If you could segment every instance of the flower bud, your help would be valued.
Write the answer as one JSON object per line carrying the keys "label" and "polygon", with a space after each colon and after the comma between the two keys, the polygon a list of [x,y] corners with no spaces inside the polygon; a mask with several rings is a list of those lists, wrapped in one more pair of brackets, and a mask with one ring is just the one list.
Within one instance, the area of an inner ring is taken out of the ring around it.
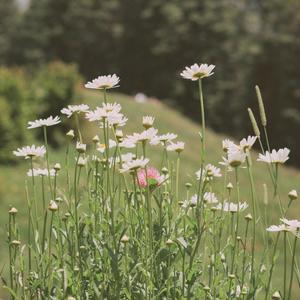
{"label": "flower bud", "polygon": [[56,163],[54,166],[55,171],[60,171],[61,170],[61,166],[60,163]]}
{"label": "flower bud", "polygon": [[66,135],[68,137],[71,139],[73,139],[75,137],[74,130],[71,130],[67,132]]}
{"label": "flower bud", "polygon": [[272,295],[272,299],[281,299],[280,293],[277,291]]}
{"label": "flower bud", "polygon": [[123,243],[128,243],[129,242],[129,238],[126,234],[122,236],[121,241]]}
{"label": "flower bud", "polygon": [[234,274],[230,274],[228,275],[229,279],[234,279],[235,277],[235,275]]}
{"label": "flower bud", "polygon": [[253,218],[251,214],[247,214],[245,217],[245,218],[247,221],[251,221]]}
{"label": "flower bud", "polygon": [[192,184],[190,183],[186,183],[185,185],[187,189],[188,189],[192,187]]}
{"label": "flower bud", "polygon": [[79,167],[82,167],[86,165],[87,161],[87,159],[85,158],[80,157],[78,160],[78,163],[77,163]]}
{"label": "flower bud", "polygon": [[11,215],[17,214],[18,210],[14,207],[11,207],[9,211],[9,214],[13,214]]}
{"label": "flower bud", "polygon": [[233,186],[231,182],[228,183],[226,188],[229,190],[232,190],[233,188]]}
{"label": "flower bud", "polygon": [[169,172],[167,168],[165,167],[164,166],[161,170],[162,174],[167,175]]}
{"label": "flower bud", "polygon": [[210,287],[208,286],[204,286],[203,289],[205,292],[209,292],[210,291]]}
{"label": "flower bud", "polygon": [[174,242],[170,239],[169,238],[166,242],[167,247],[168,246],[171,246]]}
{"label": "flower bud", "polygon": [[51,200],[49,204],[48,209],[53,212],[57,211],[58,210],[58,206],[55,201]]}
{"label": "flower bud", "polygon": [[15,246],[20,246],[21,244],[22,243],[18,240],[14,240],[10,243]]}
{"label": "flower bud", "polygon": [[288,196],[290,200],[296,200],[298,198],[297,191],[294,189],[292,190],[288,193]]}
{"label": "flower bud", "polygon": [[92,140],[94,143],[98,143],[100,140],[98,135],[95,135]]}
{"label": "flower bud", "polygon": [[79,142],[77,142],[76,145],[76,149],[78,152],[79,153],[85,153],[86,151],[86,144],[83,144]]}

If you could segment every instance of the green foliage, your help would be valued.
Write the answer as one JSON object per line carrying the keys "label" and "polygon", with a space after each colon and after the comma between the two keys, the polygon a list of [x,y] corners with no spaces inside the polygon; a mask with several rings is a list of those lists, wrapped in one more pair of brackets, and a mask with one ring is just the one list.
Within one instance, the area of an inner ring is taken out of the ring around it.
{"label": "green foliage", "polygon": [[14,69],[0,68],[0,109],[1,113],[0,120],[0,142],[1,146],[0,151],[0,163],[12,159],[11,151],[20,143],[24,143],[27,139],[28,135],[26,128],[26,120],[33,115],[31,109],[32,105],[28,86],[24,74],[19,70]]}

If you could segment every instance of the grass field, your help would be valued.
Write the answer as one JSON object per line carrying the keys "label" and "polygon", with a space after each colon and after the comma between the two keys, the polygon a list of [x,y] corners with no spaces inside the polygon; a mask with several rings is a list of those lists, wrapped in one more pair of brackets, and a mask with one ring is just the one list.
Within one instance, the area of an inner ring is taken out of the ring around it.
{"label": "grass field", "polygon": [[[116,101],[122,105],[123,112],[130,120],[127,125],[123,130],[126,135],[138,130],[142,130],[142,116],[147,115],[155,116],[155,126],[162,133],[172,132],[178,134],[178,139],[186,143],[185,150],[182,155],[181,166],[181,173],[180,184],[183,185],[187,182],[194,183],[195,171],[199,170],[200,159],[199,134],[200,126],[173,109],[162,104],[156,101],[149,101],[145,103],[137,103],[130,97],[119,94],[112,94],[110,102]],[[10,205],[15,206],[19,212],[18,220],[25,225],[26,205],[24,183],[28,165],[25,162],[15,166],[1,166],[0,171],[0,213],[1,225],[0,230],[1,245],[0,249],[1,261],[1,268],[6,266],[7,257],[6,242],[6,224],[8,216],[7,213]],[[257,162],[255,157],[253,157],[255,183],[260,209],[263,216],[266,212],[269,221],[267,225],[278,224],[279,210],[278,204],[272,202],[272,187],[269,179],[266,165],[261,163]],[[292,189],[298,189],[300,182],[300,172],[292,168],[285,167],[280,169],[279,178],[279,189],[282,201],[285,205],[288,201],[287,193]],[[226,137],[207,130],[207,162],[217,165],[222,157],[222,151],[221,142]],[[250,201],[250,187],[248,183],[247,171],[241,170],[241,195],[243,201]],[[101,102],[101,96],[94,92],[82,91],[82,102],[94,107]],[[97,128],[87,122],[84,122],[83,129],[86,139],[85,143],[91,143],[92,138],[97,132]],[[52,163],[59,162],[64,166],[64,153],[65,149],[59,149],[51,159]],[[154,148],[150,156],[154,165],[160,167],[161,156]],[[289,213],[288,218],[297,218],[300,207],[300,203],[294,203],[293,208]],[[265,182],[269,188],[268,191],[268,205],[266,206],[263,202],[264,195],[263,188]],[[294,286],[293,290],[295,300],[299,292],[299,286]],[[279,269],[275,273],[276,281],[280,282],[280,271]],[[264,238],[261,237],[258,242],[257,247],[258,253]],[[219,180],[218,188],[222,190],[222,180]],[[198,109],[198,103],[195,103],[195,109]]]}

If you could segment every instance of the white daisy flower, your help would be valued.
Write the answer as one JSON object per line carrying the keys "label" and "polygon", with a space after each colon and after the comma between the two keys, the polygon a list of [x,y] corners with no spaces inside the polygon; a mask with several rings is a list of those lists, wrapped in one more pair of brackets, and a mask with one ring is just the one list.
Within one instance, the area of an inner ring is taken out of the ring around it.
{"label": "white daisy flower", "polygon": [[211,65],[203,64],[199,65],[195,63],[195,64],[189,67],[185,67],[185,70],[182,71],[180,75],[184,78],[187,79],[194,81],[206,77],[208,77],[214,74],[213,72],[212,72],[215,67],[215,65]]}
{"label": "white daisy flower", "polygon": [[179,153],[183,151],[185,146],[185,143],[183,142],[178,141],[178,142],[173,143],[173,142],[167,146],[167,151],[174,151],[178,153]]}
{"label": "white daisy flower", "polygon": [[240,142],[240,149],[244,151],[248,149],[249,150],[250,150],[256,141],[257,137],[255,136],[248,136],[247,138],[243,138]]}
{"label": "white daisy flower", "polygon": [[46,119],[40,119],[33,121],[29,121],[28,123],[28,127],[26,128],[30,129],[47,126],[53,126],[60,123],[61,121],[59,117],[57,116],[53,118],[52,116],[51,116]]}
{"label": "white daisy flower", "polygon": [[45,176],[49,176],[50,173],[50,177],[54,177],[56,174],[56,173],[55,169],[50,169],[50,172],[48,172],[48,169],[33,168],[35,169],[31,170],[33,169],[28,170],[27,175],[28,176],[30,177],[35,176],[33,177],[42,176],[40,177]]}
{"label": "white daisy flower", "polygon": [[17,149],[17,151],[13,151],[13,154],[16,156],[24,157],[26,159],[30,157],[42,157],[44,156],[46,152],[46,148],[43,146],[37,146],[33,145],[31,146],[27,146],[20,148]]}
{"label": "white daisy flower", "polygon": [[100,76],[85,84],[85,88],[96,89],[109,89],[117,87],[120,80],[119,77],[115,74],[111,75]]}
{"label": "white daisy flower", "polygon": [[214,177],[220,177],[222,176],[220,168],[218,168],[211,164],[207,164],[204,169],[203,174],[202,174],[201,173],[202,170],[201,169],[199,170],[195,173],[198,181],[199,179],[200,181],[201,175],[202,175],[202,178],[205,179],[210,180]]}
{"label": "white daisy flower", "polygon": [[271,153],[267,151],[266,150],[265,155],[261,154],[259,154],[259,158],[256,160],[259,161],[265,162],[270,164],[273,163],[283,164],[284,163],[289,159],[289,155],[290,151],[288,148],[282,148],[284,149],[280,149],[277,151],[273,149]]}
{"label": "white daisy flower", "polygon": [[148,164],[149,160],[150,159],[146,159],[142,158],[141,159],[137,159],[130,161],[125,162],[122,164],[122,168],[120,169],[120,173],[131,172],[131,171],[135,171],[141,168],[143,168]]}
{"label": "white daisy flower", "polygon": [[154,123],[155,118],[150,116],[143,116],[142,123],[145,128],[148,129],[152,127]]}
{"label": "white daisy flower", "polygon": [[177,138],[177,134],[169,133],[161,135],[158,136],[155,136],[150,142],[151,146],[152,145],[164,144],[168,142],[170,143],[175,139]]}
{"label": "white daisy flower", "polygon": [[109,115],[108,113],[107,120],[109,125],[115,127],[120,127],[125,126],[127,121],[128,121],[128,118],[124,117],[124,115],[120,113],[117,114],[111,113]]}
{"label": "white daisy flower", "polygon": [[221,166],[222,165],[233,167],[237,167],[240,166],[244,161],[245,163],[246,155],[246,154],[240,151],[229,151],[228,154],[227,158],[223,157],[223,162],[220,162]]}
{"label": "white daisy flower", "polygon": [[135,141],[131,139],[126,138],[121,142],[119,143],[119,147],[121,148],[125,148],[130,149],[136,147],[136,141]]}
{"label": "white daisy flower", "polygon": [[112,103],[106,103],[108,104],[103,103],[102,107],[95,107],[97,108],[93,111],[90,111],[86,113],[86,118],[90,121],[103,121],[110,117],[111,118],[113,118],[121,115],[123,116],[121,113],[120,115],[121,105],[116,103],[110,104]]}
{"label": "white daisy flower", "polygon": [[300,221],[296,220],[289,220],[285,218],[281,218],[281,220],[280,218],[281,222],[285,223],[284,224],[294,228],[300,228]]}
{"label": "white daisy flower", "polygon": [[203,196],[204,203],[215,204],[213,203],[218,203],[218,200],[215,194],[216,193],[209,192],[205,192]]}
{"label": "white daisy flower", "polygon": [[68,119],[69,118],[75,113],[84,113],[88,112],[89,108],[89,106],[85,104],[82,104],[78,105],[68,105],[68,107],[61,110],[61,113],[67,115]]}
{"label": "white daisy flower", "polygon": [[236,150],[238,150],[238,146],[232,141],[228,139],[226,139],[222,141],[222,145],[223,151],[227,153],[227,152],[232,151],[235,149]]}
{"label": "white daisy flower", "polygon": [[149,141],[153,139],[156,135],[158,131],[158,130],[151,127],[152,128],[147,129],[140,133],[134,133],[133,135],[129,135],[125,138],[128,140],[132,142],[132,143],[141,142]]}
{"label": "white daisy flower", "polygon": [[288,231],[288,227],[286,225],[282,224],[278,225],[272,225],[266,229],[267,231],[272,232],[287,231]]}
{"label": "white daisy flower", "polygon": [[226,212],[230,212],[234,213],[240,211],[240,212],[245,210],[248,206],[249,205],[245,202],[239,202],[239,204],[234,203],[225,201],[222,205],[222,203],[219,203],[216,207],[216,209],[225,211]]}

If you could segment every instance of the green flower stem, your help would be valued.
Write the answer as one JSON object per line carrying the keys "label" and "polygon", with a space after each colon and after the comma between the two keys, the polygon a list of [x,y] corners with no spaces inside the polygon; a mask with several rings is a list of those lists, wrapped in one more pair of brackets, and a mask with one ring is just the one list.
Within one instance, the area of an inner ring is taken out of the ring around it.
{"label": "green flower stem", "polygon": [[255,261],[255,255],[256,235],[256,206],[257,206],[256,202],[256,198],[255,189],[252,171],[252,166],[251,161],[250,154],[249,151],[246,160],[251,189],[252,212],[253,214],[253,235],[252,239],[251,256],[251,274],[250,276],[252,284],[254,285],[255,275],[254,265]]}
{"label": "green flower stem", "polygon": [[79,119],[78,113],[75,113],[75,120],[78,134],[80,143],[83,143],[82,135],[81,133]]}
{"label": "green flower stem", "polygon": [[277,249],[278,242],[279,240],[280,232],[278,232],[274,245],[272,257],[271,261],[271,265],[269,273],[268,281],[266,289],[265,300],[266,300],[270,299],[268,297],[270,289],[272,277],[275,265],[275,257]]}
{"label": "green flower stem", "polygon": [[286,278],[287,264],[286,266],[287,262],[287,231],[284,231],[284,288],[283,299],[286,299]]}
{"label": "green flower stem", "polygon": [[247,255],[246,256],[247,242],[248,234],[249,224],[250,220],[248,218],[246,221],[245,235],[244,237],[243,254],[242,271],[241,285],[241,289],[242,291],[244,286],[245,280],[245,272],[246,272],[245,268]]}
{"label": "green flower stem", "polygon": [[289,290],[288,288],[289,292],[288,295],[287,300],[290,300],[291,298],[291,294],[292,288],[293,278],[295,263],[296,246],[298,237],[297,235],[298,235],[299,230],[298,228],[294,239],[293,250],[292,259],[291,268],[290,281],[289,286]]}
{"label": "green flower stem", "polygon": [[205,112],[203,95],[202,84],[202,79],[200,78],[198,82],[199,84],[199,97],[200,101],[201,117],[201,163],[204,164],[205,160],[205,151],[206,145],[205,126]]}
{"label": "green flower stem", "polygon": [[50,191],[51,195],[53,195],[51,179],[50,172],[49,155],[49,150],[47,134],[47,130],[46,126],[43,126],[44,142],[45,142],[46,152],[46,161],[48,173],[48,178]]}

